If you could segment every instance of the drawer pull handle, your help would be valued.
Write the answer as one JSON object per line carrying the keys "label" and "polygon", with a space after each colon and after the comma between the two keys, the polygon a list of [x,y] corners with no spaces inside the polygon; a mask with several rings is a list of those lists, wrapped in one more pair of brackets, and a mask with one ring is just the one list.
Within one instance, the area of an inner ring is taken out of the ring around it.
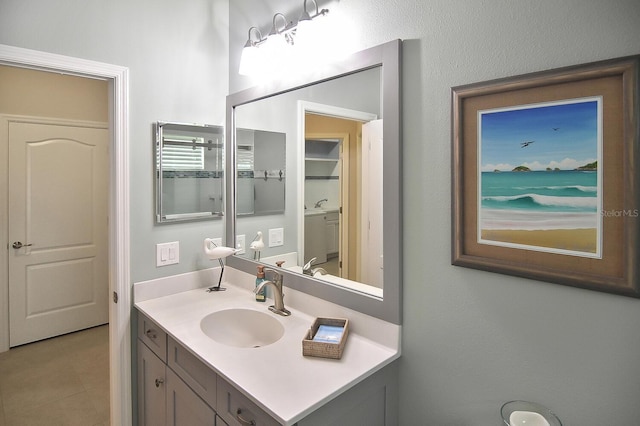
{"label": "drawer pull handle", "polygon": [[152,339],[156,339],[157,338],[157,334],[155,330],[151,329],[150,329],[145,332],[146,336]]}
{"label": "drawer pull handle", "polygon": [[158,378],[156,379],[155,380],[155,385],[158,389],[164,382],[164,379],[162,378]]}
{"label": "drawer pull handle", "polygon": [[236,417],[239,422],[243,425],[250,426],[255,426],[256,424],[257,423],[253,420],[248,420],[244,419],[241,415],[242,414],[242,410],[239,408],[238,408],[236,413]]}

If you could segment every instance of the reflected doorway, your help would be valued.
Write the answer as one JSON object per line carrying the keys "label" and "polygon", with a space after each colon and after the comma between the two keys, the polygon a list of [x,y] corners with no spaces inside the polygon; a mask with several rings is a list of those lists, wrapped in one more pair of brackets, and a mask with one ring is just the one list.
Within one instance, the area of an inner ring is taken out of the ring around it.
{"label": "reflected doorway", "polygon": [[361,122],[343,118],[309,113],[305,113],[305,182],[304,186],[305,202],[305,263],[315,257],[314,267],[322,268],[332,275],[355,280],[355,273],[357,266],[359,215],[360,207],[357,195],[358,189],[359,153],[361,149]]}

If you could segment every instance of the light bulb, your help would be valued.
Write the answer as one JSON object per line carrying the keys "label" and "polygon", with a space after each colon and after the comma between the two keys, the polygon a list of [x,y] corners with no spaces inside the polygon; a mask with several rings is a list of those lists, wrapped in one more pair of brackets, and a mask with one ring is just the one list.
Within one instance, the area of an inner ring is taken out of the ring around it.
{"label": "light bulb", "polygon": [[244,47],[242,51],[239,69],[239,74],[248,76],[257,74],[260,61],[260,52],[258,47],[253,45],[249,45]]}

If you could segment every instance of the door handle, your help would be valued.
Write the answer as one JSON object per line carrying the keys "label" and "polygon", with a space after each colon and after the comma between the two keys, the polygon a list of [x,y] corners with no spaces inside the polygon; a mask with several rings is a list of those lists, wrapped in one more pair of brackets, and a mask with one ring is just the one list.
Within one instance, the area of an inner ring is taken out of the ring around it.
{"label": "door handle", "polygon": [[12,243],[12,247],[15,249],[20,249],[20,248],[32,246],[32,244],[23,244],[19,241]]}

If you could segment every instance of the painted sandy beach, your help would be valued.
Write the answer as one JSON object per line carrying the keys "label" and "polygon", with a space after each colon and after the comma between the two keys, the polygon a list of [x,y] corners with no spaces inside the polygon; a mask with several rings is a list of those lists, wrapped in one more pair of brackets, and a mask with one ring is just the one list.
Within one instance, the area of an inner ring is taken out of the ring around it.
{"label": "painted sandy beach", "polygon": [[527,246],[534,246],[555,248],[559,250],[574,251],[590,253],[596,253],[597,229],[594,228],[590,229],[564,229],[528,231],[522,230],[482,230],[482,239],[491,241],[508,243]]}

